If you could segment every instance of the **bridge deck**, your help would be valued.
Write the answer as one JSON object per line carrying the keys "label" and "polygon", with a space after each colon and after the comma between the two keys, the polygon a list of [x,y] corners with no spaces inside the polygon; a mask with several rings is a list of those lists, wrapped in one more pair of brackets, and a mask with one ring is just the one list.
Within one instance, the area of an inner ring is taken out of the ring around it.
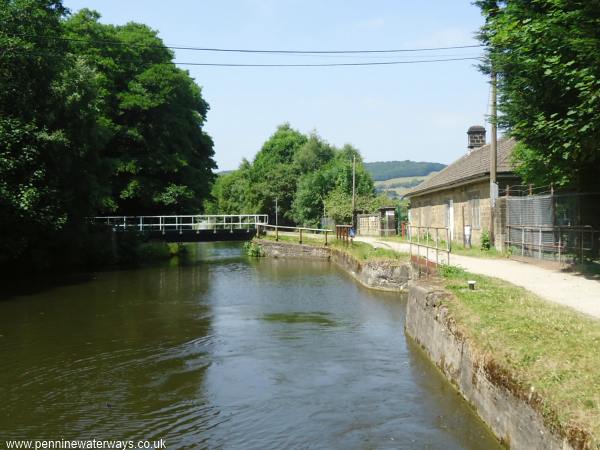
{"label": "bridge deck", "polygon": [[215,241],[248,240],[256,234],[257,226],[268,225],[268,215],[251,215],[181,215],[159,216],[115,216],[95,217],[94,222],[111,227],[115,232],[121,232],[129,230],[141,232],[148,235],[151,239],[162,240],[169,242],[192,242]]}

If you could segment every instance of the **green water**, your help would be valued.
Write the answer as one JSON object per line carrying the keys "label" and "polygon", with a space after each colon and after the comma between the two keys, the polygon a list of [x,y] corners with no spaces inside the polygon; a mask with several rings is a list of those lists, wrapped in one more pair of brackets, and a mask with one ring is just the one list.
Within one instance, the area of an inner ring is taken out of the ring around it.
{"label": "green water", "polygon": [[0,303],[0,449],[6,439],[166,439],[167,448],[257,449],[495,449],[499,446],[464,402],[415,347],[407,342],[404,332],[405,299],[398,295],[368,292],[327,262],[246,258],[240,244],[199,244],[188,262],[126,271],[99,273],[59,287],[33,288],[29,294],[5,294]]}

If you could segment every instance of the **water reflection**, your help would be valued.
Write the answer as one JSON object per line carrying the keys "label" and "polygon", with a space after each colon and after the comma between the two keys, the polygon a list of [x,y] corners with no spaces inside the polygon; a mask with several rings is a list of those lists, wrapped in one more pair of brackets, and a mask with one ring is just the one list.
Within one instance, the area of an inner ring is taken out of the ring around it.
{"label": "water reflection", "polygon": [[167,439],[168,448],[497,448],[496,443],[477,419],[417,349],[406,343],[403,331],[404,303],[397,295],[372,293],[356,285],[325,261],[251,260],[242,255],[240,244],[200,244],[180,265],[98,274],[94,280],[13,298],[0,304],[0,431],[2,439],[94,438],[105,439]]}

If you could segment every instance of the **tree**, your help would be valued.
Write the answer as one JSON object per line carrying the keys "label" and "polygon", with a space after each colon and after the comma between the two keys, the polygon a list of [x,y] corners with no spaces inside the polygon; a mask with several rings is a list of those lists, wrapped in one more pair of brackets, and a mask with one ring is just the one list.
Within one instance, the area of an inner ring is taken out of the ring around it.
{"label": "tree", "polygon": [[597,191],[600,187],[600,153],[597,148],[600,137],[600,22],[600,3],[596,1],[542,0],[533,2],[526,0],[483,0],[475,2],[482,9],[486,22],[480,33],[480,40],[488,46],[488,63],[481,68],[487,74],[493,69],[498,73],[501,115],[498,123],[520,142],[514,153],[517,170],[527,182],[543,185],[552,183],[557,186],[579,190]]}
{"label": "tree", "polygon": [[[332,218],[337,223],[352,224],[352,195],[340,189],[336,188],[328,195],[324,202],[328,217]],[[356,201],[356,211],[363,213],[377,213],[379,208],[393,204],[393,202],[386,195],[362,194],[357,196]]]}
{"label": "tree", "polygon": [[95,143],[98,136],[96,89],[97,74],[85,61],[66,52],[65,43],[59,39],[62,35],[61,20],[66,11],[59,0],[1,0],[0,6],[0,144],[0,263],[21,258],[33,266],[37,260],[46,260],[51,247],[60,245],[60,233],[80,231],[81,219],[95,210],[101,189],[97,177],[100,165],[95,150]]}
{"label": "tree", "polygon": [[98,13],[85,9],[70,17],[64,24],[68,36],[74,38],[70,43],[71,50],[86,60],[101,76],[99,86],[100,98],[103,106],[101,111],[106,141],[99,152],[110,168],[109,183],[112,195],[104,201],[105,210],[126,214],[167,214],[199,211],[203,200],[209,193],[215,165],[212,139],[202,131],[209,105],[201,97],[201,91],[186,71],[179,69],[172,63],[173,53],[166,48],[156,32],[143,24],[129,23],[123,26],[104,25],[100,23]]}
{"label": "tree", "polygon": [[307,136],[291,128],[288,123],[278,127],[275,133],[265,142],[251,164],[245,160],[238,170],[219,177],[214,184],[212,191],[212,200],[206,203],[207,209],[215,213],[260,213],[275,217],[275,199],[278,199],[280,224],[293,223],[308,226],[318,226],[321,218],[325,212],[325,200],[335,191],[345,195],[350,195],[352,191],[352,161],[355,156],[357,162],[356,181],[358,195],[370,198],[374,196],[374,186],[372,178],[364,168],[360,154],[354,147],[347,145],[340,150],[330,145],[314,132]]}
{"label": "tree", "polygon": [[208,196],[214,168],[212,141],[202,130],[208,108],[199,88],[186,72],[172,65],[172,53],[164,47],[154,31],[143,25],[132,23],[118,27],[100,24],[98,13],[85,10],[69,18],[60,0],[0,0],[0,175],[0,264],[5,268],[25,267],[29,270],[53,266],[59,259],[63,266],[86,259],[89,218],[100,212],[112,211],[133,214],[163,213],[200,210],[203,197]]}

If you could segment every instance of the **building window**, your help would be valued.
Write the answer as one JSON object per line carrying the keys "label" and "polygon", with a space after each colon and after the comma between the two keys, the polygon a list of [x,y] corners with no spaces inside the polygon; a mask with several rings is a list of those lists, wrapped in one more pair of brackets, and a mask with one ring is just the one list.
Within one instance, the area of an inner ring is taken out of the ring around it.
{"label": "building window", "polygon": [[480,224],[480,201],[478,192],[474,192],[469,194],[469,204],[471,215],[471,225],[473,229],[480,229],[481,225]]}

